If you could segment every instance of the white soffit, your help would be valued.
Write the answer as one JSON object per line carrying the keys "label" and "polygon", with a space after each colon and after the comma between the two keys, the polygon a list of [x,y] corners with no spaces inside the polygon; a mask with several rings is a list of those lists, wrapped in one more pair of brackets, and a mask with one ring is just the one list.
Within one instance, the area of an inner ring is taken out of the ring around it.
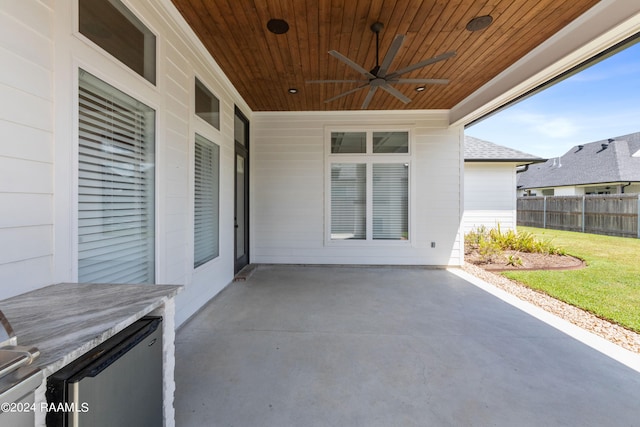
{"label": "white soffit", "polygon": [[579,65],[611,47],[640,32],[640,2],[627,0],[603,0],[588,11],[479,89],[450,110],[450,125],[466,125],[488,114],[561,74]]}

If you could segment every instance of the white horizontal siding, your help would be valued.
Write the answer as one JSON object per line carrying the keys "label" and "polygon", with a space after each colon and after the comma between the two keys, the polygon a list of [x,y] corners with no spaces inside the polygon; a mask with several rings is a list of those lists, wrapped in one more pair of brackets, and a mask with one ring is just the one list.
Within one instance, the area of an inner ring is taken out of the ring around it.
{"label": "white horizontal siding", "polygon": [[[51,98],[52,92],[51,70],[30,61],[25,58],[18,53],[8,50],[4,47],[0,47],[0,64],[4,65],[0,68],[0,81],[3,85],[11,87],[20,91],[40,97]],[[6,64],[11,64],[11,66],[6,66]]]}
{"label": "white horizontal siding", "polygon": [[465,234],[472,230],[483,226],[487,228],[496,228],[499,226],[502,231],[511,230],[516,230],[516,216],[517,212],[514,210],[474,210],[472,211],[465,211],[463,223],[464,225],[463,230]]}
{"label": "white horizontal siding", "polygon": [[46,257],[51,255],[52,239],[51,226],[46,224],[39,226],[13,227],[0,229],[0,241],[3,243],[0,246],[0,265],[4,265],[18,262],[29,259]]}
{"label": "white horizontal siding", "polygon": [[50,132],[52,131],[52,101],[38,95],[34,95],[13,87],[0,85],[0,99],[2,99],[2,103],[0,103],[0,116],[6,121]]}
{"label": "white horizontal siding", "polygon": [[0,157],[0,192],[15,193],[29,193],[52,194],[53,186],[51,179],[52,175],[52,164],[38,161],[25,160],[6,157]]}
{"label": "white horizontal siding", "polygon": [[[176,305],[177,325],[182,323],[233,279],[233,183],[234,152],[233,123],[234,105],[238,105],[251,120],[251,112],[170,1],[126,0],[126,4],[157,36],[157,84],[152,85],[81,35],[76,34],[77,0],[31,1],[4,1],[0,13],[0,63],[5,65],[0,70],[0,244],[0,299],[59,281],[74,281],[78,262],[75,258],[77,202],[77,69],[82,68],[153,108],[156,113],[156,248],[157,282],[186,285]],[[220,258],[193,270],[193,141],[196,131],[221,147],[220,198]],[[214,129],[193,115],[194,80],[196,76],[221,100],[221,130]]]}
{"label": "white horizontal siding", "polygon": [[22,58],[27,61],[47,69],[53,69],[53,43],[51,38],[53,25],[50,9],[39,3],[32,1],[3,1],[0,13],[0,47],[17,54]]}
{"label": "white horizontal siding", "polygon": [[18,227],[45,226],[51,223],[52,195],[45,193],[40,194],[16,192],[14,193],[4,192],[0,192],[0,229]]}
{"label": "white horizontal siding", "polygon": [[53,246],[53,63],[53,17],[50,9],[41,3],[33,1],[4,1],[0,13],[0,78],[0,300],[52,283]]}
{"label": "white horizontal siding", "polygon": [[21,124],[7,121],[6,120],[0,120],[0,141],[7,142],[0,145],[0,155],[10,158],[23,159],[39,162],[47,163],[52,161],[53,152],[53,148],[51,131],[38,129]]}
{"label": "white horizontal siding", "polygon": [[52,271],[52,259],[51,255],[46,255],[41,257],[27,258],[0,265],[0,300],[14,296],[18,294],[41,288],[43,285],[51,283]]}
{"label": "white horizontal siding", "polygon": [[494,228],[499,224],[502,230],[515,229],[516,221],[516,198],[515,163],[484,163],[466,162],[464,168],[464,210],[463,231],[467,234],[471,229],[481,227]]}
{"label": "white horizontal siding", "polygon": [[[446,265],[459,263],[460,256],[458,231],[461,213],[460,182],[460,129],[447,127],[446,112],[420,112],[386,113],[368,112],[341,113],[255,113],[253,123],[252,170],[252,262],[265,263]],[[339,126],[366,130],[373,126],[404,126],[411,131],[413,138],[411,197],[411,242],[388,242],[359,245],[352,242],[326,242],[325,193],[325,128]],[[436,248],[431,248],[431,242],[436,242]]]}
{"label": "white horizontal siding", "polygon": [[51,12],[50,8],[36,1],[2,1],[2,11],[18,25],[28,23],[29,32],[37,34],[46,39],[51,36],[53,29],[53,22],[51,18]]}

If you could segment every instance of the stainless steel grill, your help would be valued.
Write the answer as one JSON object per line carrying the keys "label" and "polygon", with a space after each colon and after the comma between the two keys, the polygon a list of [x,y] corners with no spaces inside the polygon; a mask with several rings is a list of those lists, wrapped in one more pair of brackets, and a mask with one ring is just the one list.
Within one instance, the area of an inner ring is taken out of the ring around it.
{"label": "stainless steel grill", "polygon": [[36,347],[18,346],[18,339],[5,315],[0,310],[0,425],[10,425],[14,427],[33,426],[35,414],[33,406],[35,404],[34,391],[42,382],[42,374],[38,367],[33,365],[33,361],[39,357],[40,353]]}

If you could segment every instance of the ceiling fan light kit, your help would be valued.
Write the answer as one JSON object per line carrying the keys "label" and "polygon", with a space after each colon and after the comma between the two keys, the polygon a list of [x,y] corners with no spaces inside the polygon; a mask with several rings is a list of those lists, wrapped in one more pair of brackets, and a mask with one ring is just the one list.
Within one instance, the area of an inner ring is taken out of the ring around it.
{"label": "ceiling fan light kit", "polygon": [[404,35],[397,35],[391,45],[381,64],[379,62],[379,34],[384,26],[381,22],[376,22],[370,27],[376,36],[376,65],[372,70],[368,71],[347,57],[334,50],[327,52],[332,56],[363,75],[364,79],[356,80],[312,80],[305,82],[309,84],[320,83],[357,83],[358,87],[337,95],[324,101],[328,103],[368,87],[369,89],[361,108],[366,109],[369,105],[375,93],[379,87],[406,104],[412,100],[391,85],[393,84],[417,84],[421,85],[432,84],[448,84],[448,79],[419,79],[401,78],[402,75],[455,56],[455,52],[451,51],[389,73],[389,68],[399,51],[404,41]]}

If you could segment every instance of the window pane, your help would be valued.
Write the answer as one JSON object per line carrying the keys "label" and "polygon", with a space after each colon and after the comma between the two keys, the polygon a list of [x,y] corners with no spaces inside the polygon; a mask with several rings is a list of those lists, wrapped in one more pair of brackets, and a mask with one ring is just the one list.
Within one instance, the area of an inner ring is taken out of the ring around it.
{"label": "window pane", "polygon": [[155,113],[152,109],[87,73],[81,70],[79,86],[79,153],[78,222],[78,276],[80,282],[95,283],[154,283],[154,247],[155,243],[154,204],[154,145]]}
{"label": "window pane", "polygon": [[156,82],[156,37],[141,21],[118,0],[79,0],[79,31],[85,36],[153,84]]}
{"label": "window pane", "polygon": [[234,137],[235,141],[245,147],[247,138],[246,132],[247,130],[247,122],[244,121],[242,117],[235,113],[234,118]]}
{"label": "window pane", "polygon": [[195,147],[195,164],[194,217],[194,267],[201,265],[219,256],[219,146],[196,134]]}
{"label": "window pane", "polygon": [[196,115],[203,119],[217,129],[220,130],[220,111],[219,100],[196,78],[195,91],[195,109]]}
{"label": "window pane", "polygon": [[408,153],[408,132],[373,132],[373,153]]}
{"label": "window pane", "polygon": [[331,137],[331,153],[366,153],[366,132],[332,132]]}
{"label": "window pane", "polygon": [[373,239],[408,240],[408,165],[400,163],[392,164],[374,164],[372,169],[373,189],[373,216],[372,220],[373,230]]}
{"label": "window pane", "polygon": [[246,252],[245,244],[246,240],[245,233],[246,233],[244,220],[247,214],[245,202],[246,198],[245,187],[246,180],[245,173],[245,158],[241,155],[236,155],[236,205],[235,210],[237,215],[236,220],[236,224],[237,226],[235,230],[236,242],[236,259],[244,256]]}
{"label": "window pane", "polygon": [[352,239],[366,239],[366,164],[331,164],[331,239],[339,240]]}

